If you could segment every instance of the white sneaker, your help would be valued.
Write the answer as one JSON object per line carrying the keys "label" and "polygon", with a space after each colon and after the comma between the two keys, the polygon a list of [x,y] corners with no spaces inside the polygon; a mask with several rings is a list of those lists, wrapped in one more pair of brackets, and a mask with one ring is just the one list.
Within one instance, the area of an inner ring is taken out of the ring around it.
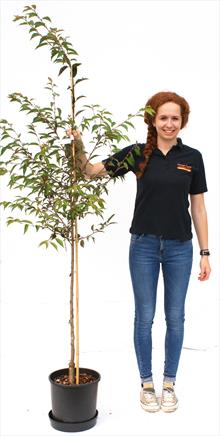
{"label": "white sneaker", "polygon": [[175,393],[174,388],[174,383],[172,382],[165,382],[164,381],[163,386],[161,401],[161,409],[165,412],[171,412],[175,411],[178,407],[178,400]]}
{"label": "white sneaker", "polygon": [[155,393],[154,386],[152,382],[146,382],[148,383],[143,383],[143,387],[141,391],[140,396],[141,407],[146,411],[151,412],[155,412],[159,411],[160,407]]}

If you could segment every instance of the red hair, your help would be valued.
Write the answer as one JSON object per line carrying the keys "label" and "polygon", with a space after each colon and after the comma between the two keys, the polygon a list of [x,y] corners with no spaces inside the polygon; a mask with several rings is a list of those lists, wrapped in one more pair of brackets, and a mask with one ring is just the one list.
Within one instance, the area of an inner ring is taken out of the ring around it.
{"label": "red hair", "polygon": [[181,123],[181,130],[187,123],[190,110],[189,105],[185,99],[177,94],[173,92],[159,92],[151,97],[146,103],[145,108],[150,107],[154,112],[154,116],[152,113],[145,111],[144,121],[148,126],[148,131],[146,143],[145,147],[143,151],[144,160],[139,165],[139,170],[136,174],[137,178],[140,178],[143,174],[146,168],[153,150],[157,147],[157,133],[156,129],[153,125],[158,109],[162,105],[168,102],[172,102],[177,104],[180,106],[182,122]]}

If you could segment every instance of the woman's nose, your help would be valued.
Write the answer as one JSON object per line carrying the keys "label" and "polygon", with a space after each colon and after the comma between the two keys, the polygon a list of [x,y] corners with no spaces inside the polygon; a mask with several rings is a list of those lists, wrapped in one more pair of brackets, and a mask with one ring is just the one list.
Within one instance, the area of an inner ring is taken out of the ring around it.
{"label": "woman's nose", "polygon": [[167,123],[166,123],[168,127],[171,127],[172,125],[172,120],[168,118],[167,121]]}

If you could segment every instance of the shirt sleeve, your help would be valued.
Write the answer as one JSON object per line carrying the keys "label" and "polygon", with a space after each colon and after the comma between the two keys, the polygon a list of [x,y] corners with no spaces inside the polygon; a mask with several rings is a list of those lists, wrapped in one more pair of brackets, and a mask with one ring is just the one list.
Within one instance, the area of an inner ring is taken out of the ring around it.
{"label": "shirt sleeve", "polygon": [[198,150],[198,155],[196,165],[194,169],[194,171],[190,187],[190,194],[196,194],[203,193],[208,191],[207,187],[205,171],[204,164],[202,156],[202,155]]}
{"label": "shirt sleeve", "polygon": [[135,173],[138,168],[138,163],[140,162],[142,154],[141,149],[141,144],[133,144],[125,147],[111,156],[101,161],[103,164],[110,177],[115,177],[122,176],[131,171]]}

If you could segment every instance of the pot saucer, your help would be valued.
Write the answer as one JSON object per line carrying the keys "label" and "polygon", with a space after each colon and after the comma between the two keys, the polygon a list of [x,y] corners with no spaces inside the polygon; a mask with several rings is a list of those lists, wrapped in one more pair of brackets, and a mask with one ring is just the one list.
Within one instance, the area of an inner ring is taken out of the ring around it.
{"label": "pot saucer", "polygon": [[96,423],[97,418],[98,414],[97,410],[96,413],[94,417],[88,420],[81,422],[67,422],[61,421],[54,417],[51,410],[48,415],[50,420],[51,426],[57,430],[63,431],[66,432],[78,432],[87,430],[93,427]]}

